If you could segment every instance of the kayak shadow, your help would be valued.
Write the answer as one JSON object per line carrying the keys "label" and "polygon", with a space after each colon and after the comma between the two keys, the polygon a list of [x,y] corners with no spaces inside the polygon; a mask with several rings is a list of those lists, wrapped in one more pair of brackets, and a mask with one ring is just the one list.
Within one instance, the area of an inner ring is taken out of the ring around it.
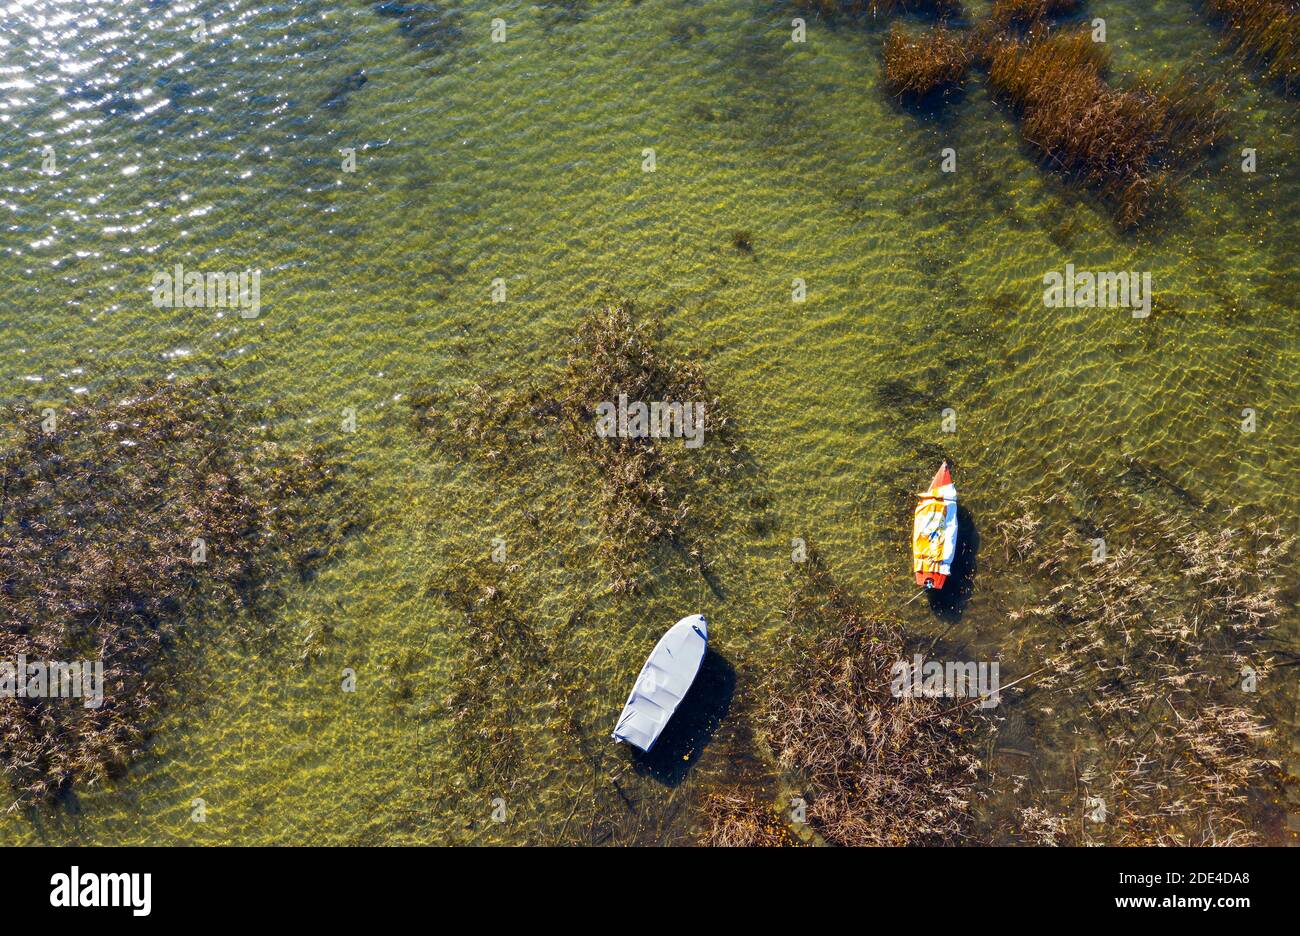
{"label": "kayak shadow", "polygon": [[959,621],[966,609],[974,589],[974,579],[977,567],[977,555],[980,544],[980,537],[972,516],[964,506],[958,505],[957,516],[958,524],[957,547],[950,575],[941,589],[932,589],[927,592],[927,599],[933,613],[942,620],[952,623]]}
{"label": "kayak shadow", "polygon": [[638,774],[648,776],[669,787],[676,787],[681,783],[726,716],[734,693],[736,677],[734,667],[712,648],[706,652],[694,682],[650,752],[633,751],[633,768]]}

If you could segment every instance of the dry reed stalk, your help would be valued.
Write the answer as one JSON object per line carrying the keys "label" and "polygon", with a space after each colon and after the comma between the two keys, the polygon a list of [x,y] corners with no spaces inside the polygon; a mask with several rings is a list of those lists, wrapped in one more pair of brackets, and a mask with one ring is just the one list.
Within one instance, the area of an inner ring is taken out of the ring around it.
{"label": "dry reed stalk", "polygon": [[717,847],[789,847],[803,844],[792,832],[784,820],[777,804],[760,800],[753,791],[742,787],[730,787],[705,793],[699,808],[702,826],[697,836],[701,844]]}

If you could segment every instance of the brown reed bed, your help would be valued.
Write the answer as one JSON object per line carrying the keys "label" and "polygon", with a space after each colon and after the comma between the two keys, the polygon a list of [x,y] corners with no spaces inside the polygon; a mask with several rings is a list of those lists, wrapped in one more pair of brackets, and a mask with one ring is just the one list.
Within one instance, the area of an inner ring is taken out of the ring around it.
{"label": "brown reed bed", "polygon": [[[1285,606],[1279,582],[1293,563],[1295,539],[1266,524],[1230,518],[1215,532],[1142,508],[1141,543],[1121,549],[1101,563],[1087,563],[1088,543],[1031,509],[998,527],[1013,554],[1049,576],[1051,587],[1045,599],[1015,615],[1027,627],[1040,626],[1056,645],[1031,699],[1050,715],[1054,747],[1073,752],[1074,781],[1039,791],[1021,814],[1023,837],[1041,844],[1181,845],[1246,844],[1255,840],[1248,799],[1250,789],[1276,775],[1276,766],[1265,754],[1270,732],[1254,704],[1258,697],[1242,690],[1243,668],[1250,667],[1262,683],[1274,668],[1266,640]],[[1088,802],[1104,804],[1104,819],[1095,822]]]}
{"label": "brown reed bed", "polygon": [[[600,550],[612,574],[612,588],[622,591],[637,587],[649,549],[668,544],[704,571],[703,534],[720,514],[709,507],[713,485],[737,474],[742,462],[730,409],[711,387],[700,364],[669,355],[662,349],[663,327],[657,316],[639,313],[631,304],[613,304],[588,311],[577,327],[563,372],[554,380],[506,390],[477,386],[453,396],[425,393],[412,396],[418,430],[460,457],[475,457],[514,472],[528,474],[546,470],[545,454],[556,451],[578,461],[589,474],[596,488],[602,535]],[[629,401],[672,401],[704,405],[704,444],[689,449],[680,438],[602,436],[597,430],[597,407],[618,401],[622,395]]]}
{"label": "brown reed bed", "polygon": [[1300,0],[1204,0],[1206,11],[1226,29],[1226,40],[1241,56],[1257,65],[1268,78],[1279,82],[1289,94],[1300,90]]}
{"label": "brown reed bed", "polygon": [[[235,609],[239,635],[253,638],[265,625],[259,613],[275,600],[278,583],[289,573],[305,574],[332,555],[349,529],[363,519],[337,485],[341,464],[322,449],[289,451],[261,432],[262,417],[213,380],[124,386],[55,407],[53,432],[44,413],[25,405],[10,406],[5,423],[16,429],[0,448],[0,662],[103,660],[103,706],[87,709],[80,699],[0,698],[0,764],[20,798],[49,800],[76,784],[93,784],[120,772],[140,753],[176,679],[178,650],[192,648],[196,628]],[[195,538],[204,540],[202,563],[195,559]]]}
{"label": "brown reed bed", "polygon": [[988,79],[995,92],[1014,107],[1020,117],[1022,134],[1050,167],[1095,190],[1113,209],[1118,225],[1129,229],[1159,209],[1170,189],[1173,173],[1214,146],[1221,137],[1224,116],[1217,104],[1218,88],[1200,87],[1186,77],[1163,89],[1144,81],[1122,89],[1107,82],[1108,55],[1103,44],[1093,42],[1088,31],[1035,32],[1026,38],[997,35],[987,42]]}
{"label": "brown reed bed", "polygon": [[744,786],[729,786],[705,793],[698,808],[701,825],[696,837],[699,843],[715,847],[796,847],[804,844],[793,832],[781,813],[778,803],[764,801],[754,790]]}
{"label": "brown reed bed", "polygon": [[[973,706],[932,698],[895,698],[891,692],[891,668],[906,654],[901,624],[891,616],[869,613],[837,583],[815,550],[791,573],[791,591],[785,615],[793,664],[767,679],[761,724],[778,764],[802,787],[809,825],[829,842],[841,845],[903,845],[953,843],[965,838],[980,770],[973,746],[980,716]],[[744,821],[736,836],[748,835]]]}
{"label": "brown reed bed", "polygon": [[1179,177],[1210,152],[1221,139],[1227,114],[1218,102],[1223,88],[1185,74],[1163,83],[1144,77],[1117,86],[1108,79],[1108,47],[1092,41],[1090,30],[1053,28],[1051,20],[1077,11],[1081,4],[1072,0],[998,0],[991,15],[971,28],[952,30],[943,23],[923,34],[912,34],[895,23],[883,49],[884,87],[892,95],[914,100],[943,98],[937,93],[961,86],[972,63],[986,70],[993,92],[1016,111],[1022,135],[1049,168],[1095,192],[1111,211],[1120,228],[1130,229],[1158,214],[1169,203]]}
{"label": "brown reed bed", "polygon": [[921,33],[914,33],[899,23],[894,23],[883,47],[884,85],[891,95],[915,101],[937,93],[960,87],[964,82],[973,58],[967,47],[966,34],[949,28],[942,23]]}

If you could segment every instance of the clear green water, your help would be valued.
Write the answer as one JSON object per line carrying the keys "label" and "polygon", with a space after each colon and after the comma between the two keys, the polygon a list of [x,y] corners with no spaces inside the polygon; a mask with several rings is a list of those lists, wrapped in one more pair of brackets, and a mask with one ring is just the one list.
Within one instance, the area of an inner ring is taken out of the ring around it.
{"label": "clear green water", "polygon": [[[839,575],[863,593],[900,606],[909,595],[906,492],[926,481],[941,450],[956,458],[964,503],[986,531],[1021,497],[1118,479],[1128,455],[1157,466],[1202,501],[1273,508],[1294,529],[1299,356],[1294,310],[1300,149],[1295,108],[1224,56],[1191,0],[1101,2],[1117,72],[1185,66],[1229,84],[1233,142],[1182,187],[1184,210],[1164,227],[1121,236],[1097,207],[1042,172],[978,80],[944,113],[919,118],[896,107],[879,90],[881,29],[811,23],[806,45],[792,45],[781,7],[752,0],[461,4],[454,29],[423,46],[366,3],[105,3],[37,1],[10,5],[0,23],[0,395],[54,403],[125,376],[218,373],[273,414],[285,439],[337,437],[346,407],[358,410],[358,431],[345,440],[376,518],[365,537],[282,607],[279,642],[255,648],[214,644],[127,777],[62,809],[5,813],[0,836],[11,842],[178,843],[331,843],[677,841],[689,832],[692,797],[753,760],[744,716],[757,675],[781,662],[783,578],[796,535],[818,543]],[[422,386],[456,387],[493,374],[524,380],[562,364],[566,339],[585,307],[612,294],[664,309],[671,349],[702,361],[738,410],[755,474],[727,496],[732,520],[713,547],[721,600],[673,553],[656,554],[647,595],[611,597],[596,555],[595,497],[565,468],[546,489],[503,487],[494,476],[438,456],[412,432],[404,398]],[[447,572],[488,554],[494,535],[514,545],[506,584],[577,691],[581,744],[559,733],[546,706],[501,698],[525,727],[526,766],[505,790],[474,788],[458,766],[446,703],[466,662],[455,638],[462,616],[427,590]],[[676,787],[644,774],[604,739],[645,654],[668,623],[695,609],[711,616],[714,646],[735,672],[729,714]],[[1034,669],[1042,635],[1019,633],[1008,617],[1025,587],[994,569],[977,577],[971,607],[948,638],[982,659],[1000,655],[1006,680]],[[149,278],[179,262],[193,269],[263,270],[261,317],[152,307]],[[1152,271],[1157,310],[1143,321],[1122,310],[1044,309],[1041,276],[1072,261],[1079,269]],[[1259,702],[1279,725],[1279,756],[1296,772],[1295,678],[1284,668]],[[945,629],[919,602],[902,611],[919,635]],[[65,92],[87,80],[114,96],[103,107]],[[1240,146],[1258,149],[1260,172],[1238,171]],[[731,246],[732,230],[752,231],[753,256]],[[937,171],[944,146],[958,151],[956,174]],[[489,42],[492,17],[509,22],[507,43]],[[1258,411],[1258,432],[1238,431],[1242,407]],[[343,147],[357,147],[357,173],[340,172]],[[44,145],[55,148],[57,175],[40,173]],[[944,406],[957,410],[957,433],[939,432]],[[357,671],[358,692],[339,691],[344,667]],[[807,280],[808,301],[791,303],[793,278]],[[489,821],[496,796],[507,800],[507,822]],[[643,147],[656,149],[657,172],[641,172]],[[207,19],[207,40],[192,40],[191,16]],[[494,278],[507,280],[507,302],[490,302]],[[368,80],[347,94],[338,90],[362,67]],[[190,822],[193,799],[206,802],[207,822]]]}

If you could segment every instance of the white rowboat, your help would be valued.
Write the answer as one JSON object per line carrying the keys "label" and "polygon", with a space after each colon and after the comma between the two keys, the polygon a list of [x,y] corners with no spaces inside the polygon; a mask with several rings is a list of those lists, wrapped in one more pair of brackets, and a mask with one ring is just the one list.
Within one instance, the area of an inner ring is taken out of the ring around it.
{"label": "white rowboat", "polygon": [[619,718],[612,737],[649,752],[695,679],[707,648],[708,625],[703,615],[692,615],[682,619],[666,632],[654,648],[642,670]]}

